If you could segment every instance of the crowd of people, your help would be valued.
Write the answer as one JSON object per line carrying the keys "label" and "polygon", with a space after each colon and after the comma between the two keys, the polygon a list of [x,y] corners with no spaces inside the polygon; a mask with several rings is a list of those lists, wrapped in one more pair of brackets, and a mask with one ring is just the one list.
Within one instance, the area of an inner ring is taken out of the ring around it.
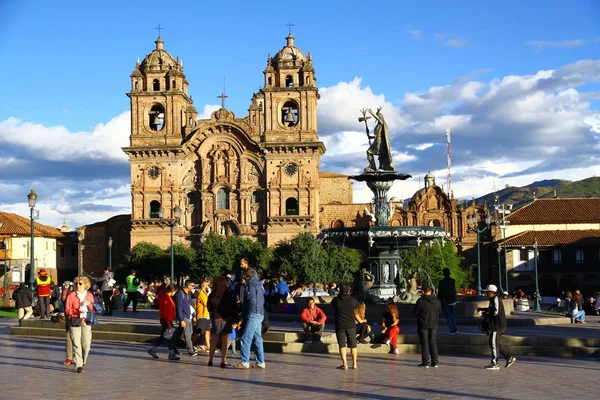
{"label": "crowd of people", "polygon": [[[262,336],[269,327],[267,308],[289,297],[304,296],[311,285],[287,283],[283,275],[276,279],[261,279],[246,259],[241,259],[238,270],[230,274],[199,282],[188,280],[182,285],[154,283],[145,290],[133,269],[122,287],[118,285],[110,268],[106,268],[102,276],[93,282],[86,276],[78,276],[72,282],[66,281],[62,286],[54,285],[45,269],[39,269],[34,293],[24,282],[13,293],[20,322],[32,317],[34,310],[32,305],[37,296],[37,313],[41,319],[49,319],[51,314],[58,315],[57,321],[65,321],[66,335],[66,365],[72,364],[77,372],[83,372],[90,350],[93,325],[97,323],[96,314],[112,315],[115,310],[136,312],[140,298],[147,297],[159,310],[161,333],[152,342],[147,352],[152,358],[159,358],[159,348],[165,341],[168,345],[168,360],[176,361],[181,359],[180,345],[184,342],[188,356],[194,357],[200,352],[208,353],[208,366],[212,366],[216,352],[220,353],[220,368],[230,368],[227,358],[230,351],[236,355],[238,341],[241,361],[232,367],[240,369],[266,368]],[[348,284],[329,284],[320,289],[334,297],[331,302],[334,313],[335,334],[342,363],[338,369],[358,369],[358,343],[374,343],[377,334],[381,343],[389,346],[390,353],[399,354],[397,339],[400,332],[400,316],[396,303],[390,302],[381,316],[380,331],[376,333],[366,320],[366,304],[355,299]],[[451,336],[459,333],[455,320],[456,288],[449,269],[445,268],[436,295],[433,287],[424,287],[413,311],[417,321],[417,331],[422,352],[419,367],[438,367],[439,359],[436,340],[440,314],[445,315]],[[484,320],[480,326],[481,331],[488,336],[492,359],[486,369],[499,369],[499,356],[505,357],[507,369],[517,360],[500,342],[506,328],[506,317],[502,300],[508,296],[494,285],[488,285],[484,291],[490,300],[488,306],[479,308]],[[328,317],[312,297],[308,297],[306,306],[300,314],[305,343],[320,343]],[[600,298],[584,301],[579,290],[564,293],[557,301],[557,309],[564,312],[576,323],[585,323],[586,311],[596,312]],[[350,349],[351,365],[347,360],[347,349]],[[254,352],[254,364],[250,363],[250,352]]]}

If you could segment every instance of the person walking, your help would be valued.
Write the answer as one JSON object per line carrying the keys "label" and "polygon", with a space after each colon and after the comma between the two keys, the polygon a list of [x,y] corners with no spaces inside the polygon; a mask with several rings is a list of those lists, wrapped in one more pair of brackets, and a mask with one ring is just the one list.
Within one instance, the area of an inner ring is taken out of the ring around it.
{"label": "person walking", "polygon": [[172,298],[176,292],[176,288],[173,284],[169,284],[160,294],[158,299],[159,309],[159,315],[161,327],[161,333],[157,338],[153,340],[152,345],[148,352],[154,359],[158,359],[157,351],[162,342],[168,339],[169,349],[169,360],[177,361],[181,358],[176,354],[173,340],[169,337],[165,337],[165,333],[172,328],[172,321],[176,319],[177,315],[176,310],[176,306]]}
{"label": "person walking", "polygon": [[195,350],[191,339],[193,331],[192,316],[193,306],[191,300],[191,293],[196,283],[192,280],[186,280],[183,288],[177,291],[174,297],[174,301],[176,306],[176,318],[178,322],[178,326],[175,330],[172,337],[173,344],[173,348],[177,349],[182,333],[184,334],[186,345],[189,356],[197,356],[198,353]]}
{"label": "person walking", "polygon": [[439,315],[441,311],[441,305],[439,300],[433,293],[433,288],[427,287],[423,289],[423,295],[417,301],[414,307],[413,312],[417,319],[417,329],[419,340],[421,347],[422,362],[417,366],[427,368],[431,367],[438,368],[438,352],[436,339],[437,331],[439,324]]}
{"label": "person walking", "polygon": [[438,293],[438,298],[440,301],[451,335],[459,333],[456,326],[455,313],[455,309],[457,300],[456,293],[455,280],[450,277],[450,272],[449,268],[444,268],[443,271],[444,278],[439,282]]}
{"label": "person walking", "polygon": [[132,269],[129,276],[126,277],[126,281],[127,299],[124,304],[123,308],[123,312],[126,312],[128,307],[130,303],[133,303],[132,308],[132,312],[137,312],[138,298],[139,293],[138,291],[138,287],[140,283],[139,279],[136,276],[136,270]]}
{"label": "person walking", "polygon": [[108,266],[104,268],[104,272],[102,276],[98,281],[101,285],[102,298],[104,305],[104,310],[103,315],[112,315],[112,301],[113,287],[115,282],[114,278],[114,274]]}
{"label": "person walking", "polygon": [[346,348],[349,347],[352,359],[352,369],[358,369],[357,362],[357,341],[354,315],[354,311],[358,305],[358,301],[350,295],[350,288],[348,284],[344,283],[340,285],[339,293],[331,302],[335,315],[335,324],[336,336],[339,348],[339,352],[342,362],[338,369],[346,370],[348,367],[346,356]]}
{"label": "person walking", "polygon": [[487,293],[490,306],[476,309],[483,313],[486,324],[485,332],[489,338],[489,344],[492,355],[491,363],[484,368],[490,370],[499,370],[498,361],[500,353],[506,360],[505,368],[512,366],[517,359],[511,355],[508,349],[503,346],[500,342],[500,338],[504,333],[507,327],[505,311],[502,300],[497,295],[498,290],[495,285],[491,284],[483,291]]}
{"label": "person walking", "polygon": [[90,314],[94,313],[94,298],[92,294],[89,290],[91,283],[87,277],[83,276],[78,276],[75,280],[75,291],[70,293],[66,300],[66,308],[65,312],[66,316],[70,321],[70,333],[73,349],[73,363],[78,373],[82,373],[90,351],[92,336],[92,329],[89,321],[93,318]]}
{"label": "person walking", "polygon": [[236,315],[236,304],[232,293],[228,288],[228,281],[222,276],[218,276],[213,279],[212,286],[212,290],[207,300],[208,306],[208,313],[211,319],[210,330],[211,335],[209,343],[210,344],[208,366],[212,366],[214,356],[219,340],[221,341],[221,368],[225,368],[229,365],[227,362],[227,353],[229,336],[232,331],[231,319]]}
{"label": "person walking", "polygon": [[205,280],[201,283],[195,305],[196,320],[195,331],[192,337],[192,342],[195,343],[198,337],[203,336],[205,344],[195,348],[197,350],[208,351],[210,346],[211,334],[211,325],[210,314],[208,308],[208,295],[210,288],[210,281]]}
{"label": "person walking", "polygon": [[[64,362],[65,365],[69,365],[72,364],[73,358],[73,346],[71,338],[70,329],[70,318],[65,315],[65,328],[66,332],[65,339],[65,346],[66,358]],[[63,311],[67,312],[66,311],[66,304],[68,296],[75,291],[74,286],[72,282],[67,281],[63,283],[63,289],[61,295],[61,300],[63,304]]]}
{"label": "person walking", "polygon": [[264,319],[265,308],[264,307],[264,290],[255,270],[248,267],[243,274],[243,279],[246,283],[246,287],[243,291],[244,295],[242,304],[243,308],[244,325],[241,340],[241,347],[240,352],[241,358],[241,362],[235,365],[235,368],[242,369],[250,369],[250,363],[249,365],[251,347],[253,346],[256,362],[251,368],[266,369],[262,336],[262,323]]}
{"label": "person walking", "polygon": [[12,298],[15,302],[15,306],[17,309],[17,313],[19,325],[21,325],[22,321],[30,318],[33,312],[32,308],[33,296],[31,291],[25,282],[21,282],[18,288],[12,293]]}
{"label": "person walking", "polygon": [[40,305],[40,319],[50,319],[50,299],[51,293],[52,281],[47,272],[46,269],[43,268],[38,271],[38,278],[36,278],[36,289],[38,302]]}

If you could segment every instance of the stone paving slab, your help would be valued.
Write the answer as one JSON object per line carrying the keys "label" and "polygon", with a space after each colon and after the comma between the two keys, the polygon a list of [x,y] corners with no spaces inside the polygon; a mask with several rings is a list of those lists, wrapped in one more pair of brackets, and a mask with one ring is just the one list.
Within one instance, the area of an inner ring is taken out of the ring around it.
{"label": "stone paving slab", "polygon": [[[597,381],[598,361],[591,359],[558,359],[543,357],[520,357],[513,367],[496,371],[483,370],[490,358],[482,356],[440,356],[440,369],[422,369],[415,366],[421,361],[417,354],[378,356],[359,355],[359,369],[342,371],[334,368],[340,364],[339,356],[326,354],[266,354],[267,370],[237,370],[206,366],[207,356],[184,357],[178,362],[166,361],[166,349],[160,348],[160,360],[153,360],[146,353],[146,345],[93,341],[91,354],[84,374],[76,374],[71,367],[64,366],[64,341],[59,339],[14,337],[8,336],[8,324],[0,319],[0,375],[2,391],[0,398],[13,399],[109,399],[122,398],[149,399],[166,398],[189,399],[205,398],[210,399],[251,398],[274,399],[339,399],[343,397],[351,399],[489,399],[496,400],[519,399],[597,399],[598,386],[591,383]],[[237,362],[240,358],[234,357],[228,361]]]}

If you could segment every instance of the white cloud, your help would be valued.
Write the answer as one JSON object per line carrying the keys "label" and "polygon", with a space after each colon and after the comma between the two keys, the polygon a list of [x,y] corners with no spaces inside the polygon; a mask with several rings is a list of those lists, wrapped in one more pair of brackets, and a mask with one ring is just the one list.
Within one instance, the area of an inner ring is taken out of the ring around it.
{"label": "white cloud", "polygon": [[538,51],[542,51],[543,49],[550,48],[571,48],[583,46],[587,42],[582,39],[576,39],[574,40],[550,41],[529,41],[525,43],[528,47],[529,46],[535,47]]}
{"label": "white cloud", "polygon": [[441,41],[445,43],[443,44],[449,47],[460,48],[468,46],[468,42],[465,38],[459,37],[453,34],[449,33],[438,33],[434,35],[434,40]]}
{"label": "white cloud", "polygon": [[47,127],[43,125],[29,122],[25,122],[12,117],[0,123],[0,144],[8,145],[20,149],[20,151],[34,153],[37,158],[52,161],[62,161],[71,162],[89,159],[98,160],[106,160],[126,162],[128,157],[122,152],[121,147],[129,145],[130,127],[130,112],[124,112],[105,124],[97,124],[91,132],[71,132],[62,126]]}
{"label": "white cloud", "polygon": [[[459,78],[445,86],[434,86],[422,92],[406,93],[401,104],[396,106],[387,103],[383,115],[396,123],[389,123],[395,157],[394,164],[398,170],[417,176],[429,171],[433,158],[446,165],[445,128],[452,127],[453,189],[455,196],[479,195],[491,191],[493,185],[524,185],[538,179],[559,178],[575,180],[595,175],[600,168],[600,160],[596,153],[600,147],[600,113],[592,108],[590,101],[598,98],[598,93],[586,91],[590,83],[600,82],[600,60],[583,60],[552,70],[542,70],[529,75],[514,75],[492,79],[487,82],[474,80],[472,74]],[[364,99],[385,103],[383,94],[374,93],[359,77],[352,81],[321,89],[322,98],[319,111],[319,130],[321,138],[330,144],[322,162],[324,169],[340,172],[350,170],[362,170],[366,165],[365,151],[368,144],[356,128],[357,111]],[[372,197],[367,188],[355,185],[356,200]],[[351,112],[334,113],[338,104],[343,111],[348,106]],[[406,194],[413,194],[410,190],[394,188]],[[402,188],[410,183],[405,182],[394,185]],[[348,126],[355,132],[350,138]],[[336,147],[331,153],[331,144]],[[402,195],[394,190],[394,195]]]}
{"label": "white cloud", "polygon": [[409,30],[408,32],[413,38],[417,40],[421,40],[423,39],[422,32],[419,30]]}

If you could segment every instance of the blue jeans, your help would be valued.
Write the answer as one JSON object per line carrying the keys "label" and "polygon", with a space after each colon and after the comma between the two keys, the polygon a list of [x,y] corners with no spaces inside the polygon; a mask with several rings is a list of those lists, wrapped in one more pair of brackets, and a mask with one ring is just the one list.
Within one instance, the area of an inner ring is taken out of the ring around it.
{"label": "blue jeans", "polygon": [[581,310],[572,317],[577,320],[585,321],[585,311],[583,310]]}
{"label": "blue jeans", "polygon": [[240,351],[241,359],[241,364],[249,366],[250,355],[251,347],[254,347],[255,359],[257,364],[261,365],[265,365],[264,357],[264,353],[262,336],[262,322],[264,318],[264,315],[258,314],[249,314],[245,322],[244,330],[241,339],[241,347]]}
{"label": "blue jeans", "polygon": [[453,333],[457,332],[456,324],[455,319],[455,308],[456,304],[450,304],[452,305],[447,305],[443,307],[443,311],[445,316],[451,333]]}

